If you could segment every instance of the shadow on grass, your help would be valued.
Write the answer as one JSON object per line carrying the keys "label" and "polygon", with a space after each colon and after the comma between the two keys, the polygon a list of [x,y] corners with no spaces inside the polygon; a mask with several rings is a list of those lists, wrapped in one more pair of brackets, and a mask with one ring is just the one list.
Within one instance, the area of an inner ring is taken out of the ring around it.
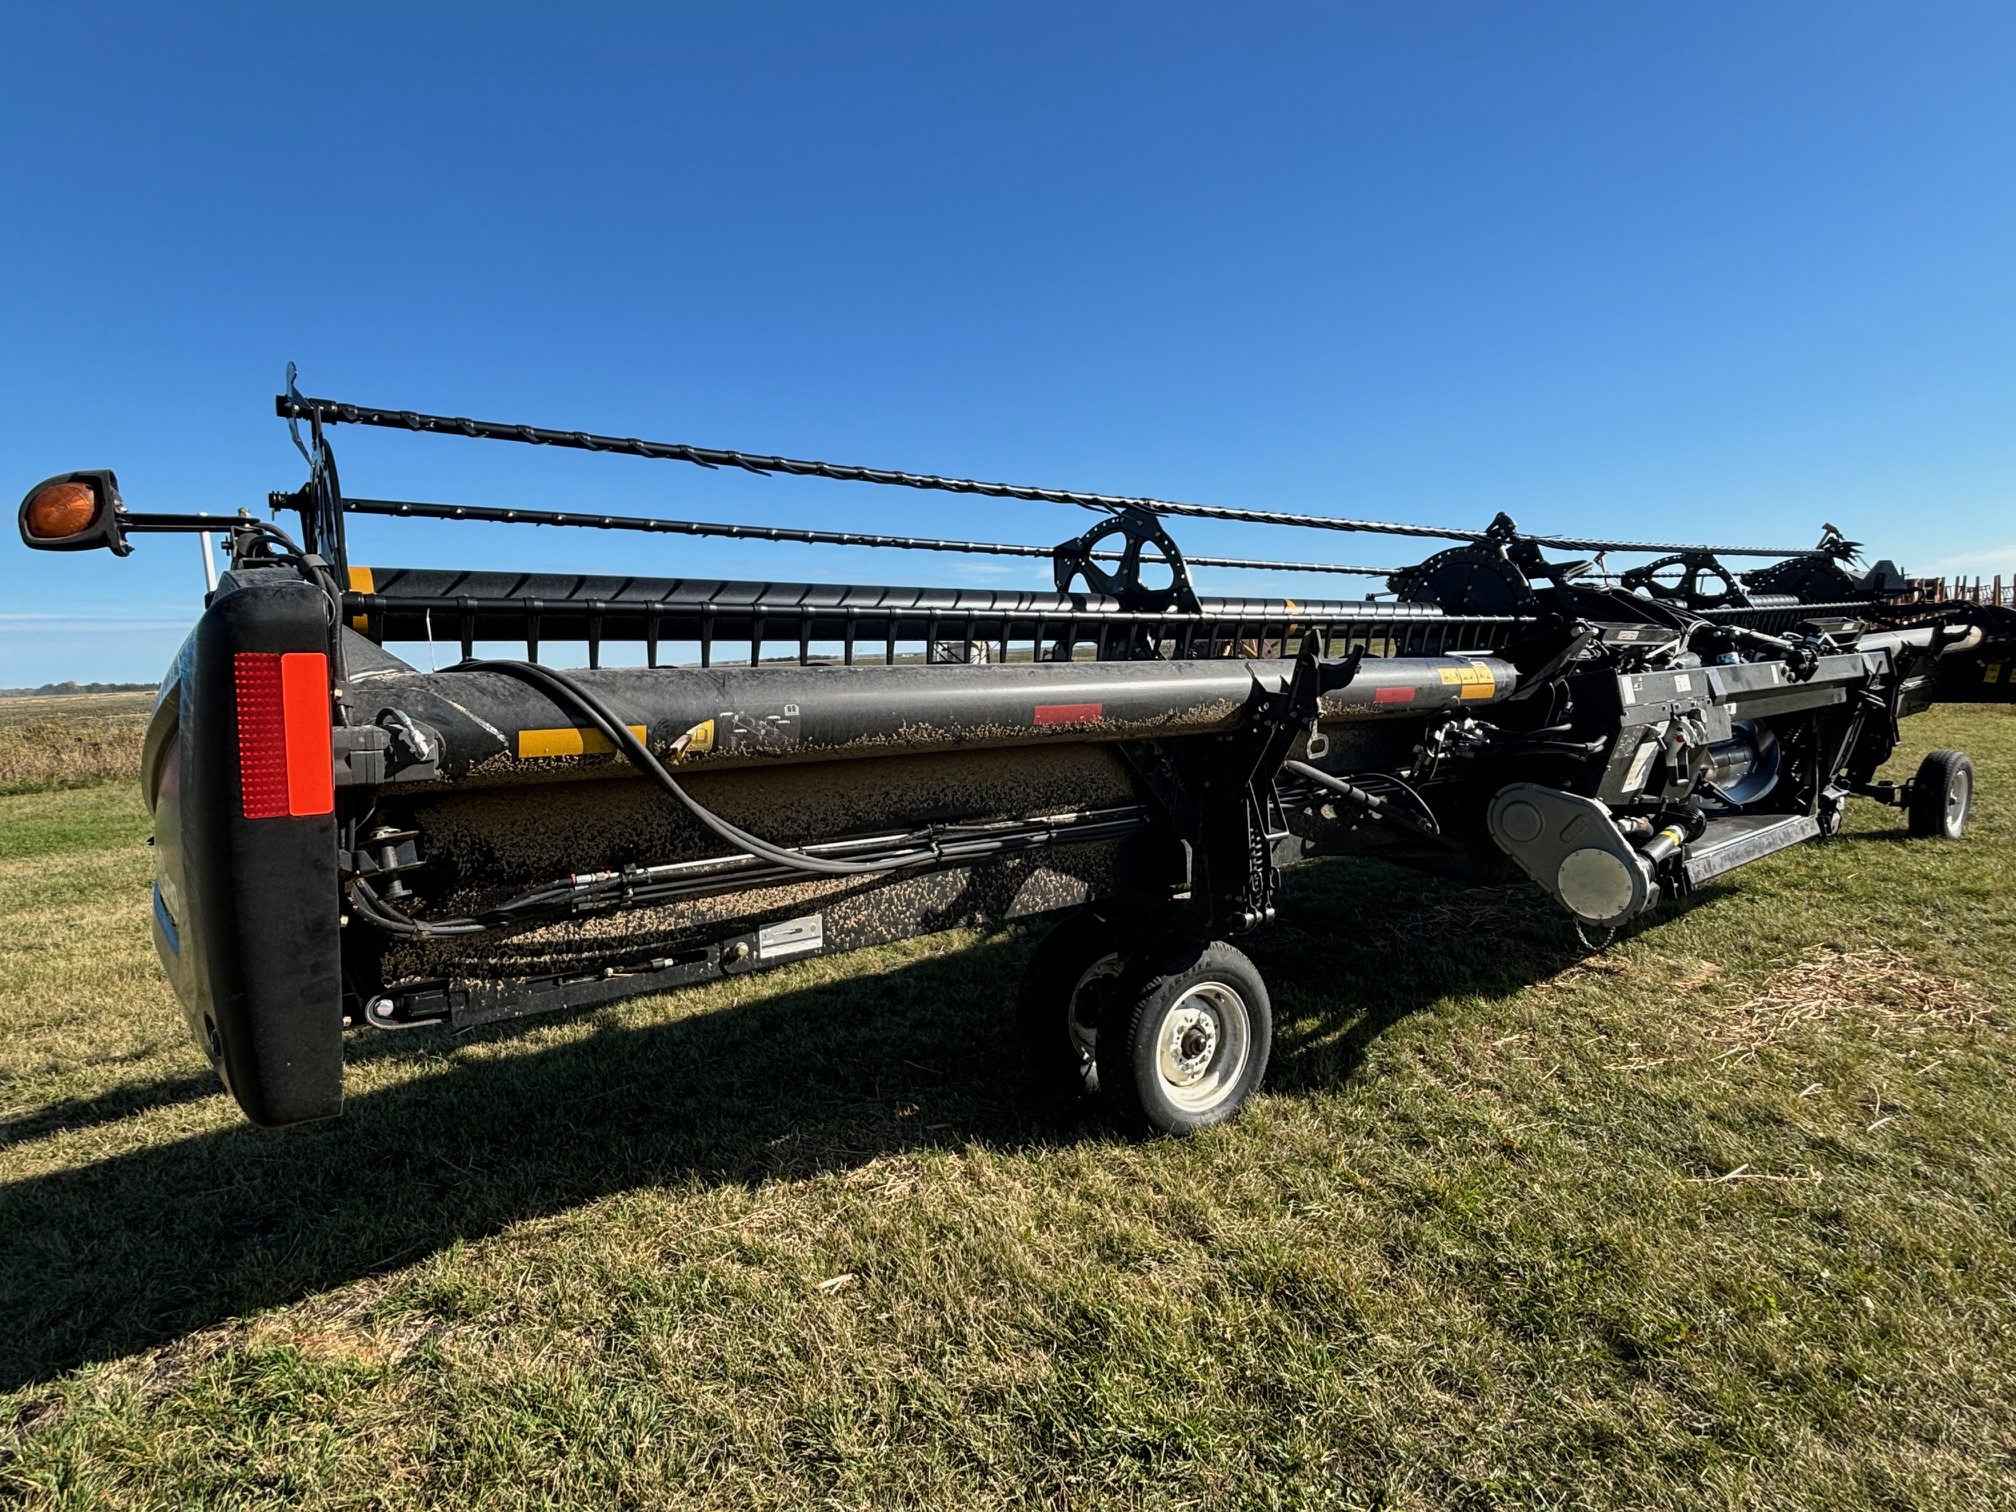
{"label": "shadow on grass", "polygon": [[0,1119],[0,1148],[65,1131],[86,1129],[120,1121],[153,1108],[183,1104],[222,1094],[218,1076],[207,1071],[115,1086],[94,1097],[64,1100]]}
{"label": "shadow on grass", "polygon": [[[341,1121],[280,1131],[231,1127],[0,1188],[0,1390],[167,1341],[187,1332],[409,1262],[448,1245],[625,1189],[661,1185],[757,1183],[852,1167],[879,1156],[929,1145],[1016,1148],[1083,1137],[1071,1115],[1029,1110],[1002,1069],[1016,1062],[1004,1016],[1029,940],[1016,932],[959,953],[642,1028],[612,1023],[574,1043],[504,1055],[352,1098]],[[1528,889],[1463,890],[1372,864],[1337,863],[1294,873],[1277,926],[1244,942],[1270,982],[1281,1027],[1272,1085],[1289,1091],[1348,1078],[1379,1032],[1450,993],[1502,997],[1581,958],[1571,930]],[[439,1052],[434,1032],[357,1045],[369,1056]],[[128,1111],[179,1100],[193,1090],[180,1079],[121,1099]]]}
{"label": "shadow on grass", "polygon": [[1826,844],[1860,844],[1915,845],[1927,843],[1927,838],[1912,834],[1906,826],[1901,825],[1892,829],[1844,831],[1829,837]]}

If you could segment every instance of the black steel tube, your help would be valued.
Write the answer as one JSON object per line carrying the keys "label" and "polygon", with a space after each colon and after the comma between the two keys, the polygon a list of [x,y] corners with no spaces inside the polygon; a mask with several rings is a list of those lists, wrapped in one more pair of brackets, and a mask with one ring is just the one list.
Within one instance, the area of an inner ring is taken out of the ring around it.
{"label": "black steel tube", "polygon": [[[991,543],[949,539],[908,537],[790,527],[690,521],[648,517],[370,499],[344,499],[344,512],[379,516],[602,529],[688,536],[1006,556],[1050,560],[1055,555],[1052,547],[1014,543]],[[1307,572],[1374,577],[1389,577],[1398,568],[1294,561],[1184,555],[1189,566]],[[1116,562],[1124,560],[1122,552],[1091,552],[1094,560]]]}
{"label": "black steel tube", "polygon": [[215,515],[199,513],[139,512],[122,512],[118,517],[120,529],[127,534],[156,533],[227,532],[234,528],[259,528],[265,523],[253,517],[241,515]]}
{"label": "black steel tube", "polygon": [[[1107,512],[1130,508],[1161,514],[1338,531],[1460,541],[1485,540],[1487,531],[1181,503],[1140,496],[1121,496],[997,483],[596,434],[376,408],[290,394],[276,396],[276,414],[284,418],[314,419],[325,425],[347,423],[681,461],[710,468],[731,467],[764,475],[775,473],[1071,505]],[[1762,548],[1597,540],[1524,534],[1519,538],[1539,546],[1568,550],[1793,557],[1832,555],[1813,548]]]}
{"label": "black steel tube", "polygon": [[[1293,668],[1291,661],[1218,659],[1212,661],[1029,663],[967,667],[954,675],[925,665],[682,669],[607,669],[568,674],[629,729],[640,728],[650,756],[686,770],[948,750],[1145,739],[1217,733],[1239,728],[1257,698],[1280,692]],[[565,771],[610,752],[613,745],[514,676],[456,667],[439,673],[383,672],[360,678],[347,700],[357,708],[398,709],[442,735],[441,777],[448,781],[515,783]],[[1322,696],[1318,716],[1327,723],[1421,716],[1441,709],[1490,705],[1512,692],[1519,674],[1511,664],[1492,657],[1367,657],[1349,686]]]}
{"label": "black steel tube", "polygon": [[797,872],[841,876],[869,875],[930,861],[930,848],[886,858],[856,860],[812,855],[800,850],[776,845],[717,815],[693,798],[614,712],[608,709],[597,693],[563,673],[531,663],[502,660],[481,660],[468,663],[469,670],[511,676],[534,688],[572,716],[587,718],[634,766],[718,836],[755,857]]}

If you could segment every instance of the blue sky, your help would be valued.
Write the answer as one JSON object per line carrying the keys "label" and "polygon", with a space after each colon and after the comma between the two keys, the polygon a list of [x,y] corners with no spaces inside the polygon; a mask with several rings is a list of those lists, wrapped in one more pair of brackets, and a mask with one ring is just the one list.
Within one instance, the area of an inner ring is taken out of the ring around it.
{"label": "blue sky", "polygon": [[[10,5],[0,22],[12,85],[0,102],[0,472],[18,492],[59,469],[113,466],[132,508],[236,510],[302,473],[269,402],[286,361],[300,363],[304,391],[371,403],[1095,490],[1406,520],[1481,523],[1503,508],[1531,529],[1804,543],[1828,520],[1914,571],[2016,572],[2016,9],[1994,4],[1042,5],[205,7]],[[347,429],[334,434],[350,492],[1052,542],[1085,527],[1082,512]],[[10,534],[0,550],[0,684],[156,677],[199,606],[200,570],[192,542],[150,537],[128,558],[28,554]],[[1040,584],[1039,563],[363,521],[354,555],[384,565],[513,565],[820,580]],[[1181,521],[1190,551],[1402,563],[1412,543]],[[1334,593],[1347,581],[1202,572],[1205,591]]]}

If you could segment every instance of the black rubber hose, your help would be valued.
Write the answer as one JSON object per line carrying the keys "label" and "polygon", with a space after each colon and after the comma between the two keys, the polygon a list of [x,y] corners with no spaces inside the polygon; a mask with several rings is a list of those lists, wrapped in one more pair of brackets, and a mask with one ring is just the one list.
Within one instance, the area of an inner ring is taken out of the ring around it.
{"label": "black rubber hose", "polygon": [[[650,907],[725,891],[744,891],[787,882],[794,873],[789,867],[767,864],[730,873],[653,882],[621,877],[610,882],[617,896],[597,896],[592,888],[585,895],[577,883],[552,883],[497,905],[473,917],[421,920],[405,913],[379,895],[364,877],[353,878],[349,891],[355,919],[396,935],[420,938],[464,936],[502,928],[533,926],[616,908]],[[954,865],[1059,842],[1057,830],[999,836],[981,836],[950,840],[936,847],[933,859],[940,865]],[[1071,832],[1072,839],[1103,840],[1133,832],[1148,821],[1137,814],[1115,818]],[[918,864],[901,857],[894,865]]]}
{"label": "black rubber hose", "polygon": [[1415,817],[1395,810],[1384,797],[1374,794],[1299,760],[1287,760],[1282,763],[1283,770],[1304,778],[1360,807],[1368,816],[1378,821],[1398,824],[1428,834],[1435,833]]}
{"label": "black rubber hose", "polygon": [[804,873],[857,876],[878,874],[935,860],[937,847],[886,861],[853,862],[810,856],[802,851],[778,846],[718,816],[693,799],[625,724],[594,693],[554,669],[524,661],[479,659],[461,662],[454,670],[495,672],[515,678],[542,691],[556,704],[578,711],[640,771],[663,789],[709,829],[742,852]]}
{"label": "black rubber hose", "polygon": [[379,897],[368,882],[358,877],[351,882],[349,890],[352,908],[360,920],[388,933],[413,937],[458,936],[485,932],[493,926],[478,920],[465,918],[425,921],[412,918]]}

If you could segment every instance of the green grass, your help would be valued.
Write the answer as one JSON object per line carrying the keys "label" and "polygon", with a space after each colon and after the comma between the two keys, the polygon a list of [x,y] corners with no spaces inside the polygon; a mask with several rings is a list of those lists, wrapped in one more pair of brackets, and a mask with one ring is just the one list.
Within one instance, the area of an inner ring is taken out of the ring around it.
{"label": "green grass", "polygon": [[1522,892],[1468,893],[1364,863],[1296,873],[1279,927],[1250,941],[1282,1017],[1271,1088],[1236,1125],[1185,1143],[1139,1143],[1020,1108],[1005,1089],[1004,1005],[1033,935],[944,936],[573,1017],[454,1037],[425,1032],[355,1040],[345,1119],[278,1133],[245,1127],[187,1042],[146,940],[144,814],[125,786],[0,799],[0,1494],[26,1506],[829,1506],[2016,1507],[2016,1090],[2010,1079],[2016,905],[2016,714],[1962,709],[1910,721],[1900,776],[1933,744],[1971,748],[1984,786],[1967,843],[1903,843],[1896,812],[1859,805],[1846,838],[1763,861],[1593,960]]}

